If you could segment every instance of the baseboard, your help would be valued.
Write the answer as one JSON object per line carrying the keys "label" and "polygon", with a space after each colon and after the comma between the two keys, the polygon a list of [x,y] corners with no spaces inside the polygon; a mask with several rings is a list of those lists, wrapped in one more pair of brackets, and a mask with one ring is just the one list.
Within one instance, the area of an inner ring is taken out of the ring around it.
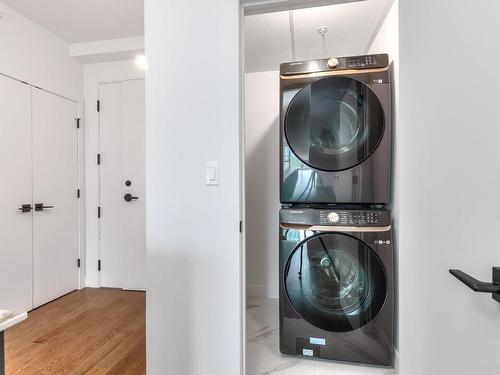
{"label": "baseboard", "polygon": [[247,285],[246,288],[246,296],[248,297],[261,298],[278,298],[276,291],[274,291],[269,287],[265,285]]}

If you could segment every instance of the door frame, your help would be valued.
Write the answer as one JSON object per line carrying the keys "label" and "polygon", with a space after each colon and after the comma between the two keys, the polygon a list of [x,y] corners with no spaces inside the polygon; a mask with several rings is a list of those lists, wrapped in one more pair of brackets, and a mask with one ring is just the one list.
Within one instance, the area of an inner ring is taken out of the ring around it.
{"label": "door frame", "polygon": [[240,9],[238,22],[239,26],[239,49],[240,53],[239,64],[240,75],[239,80],[240,94],[239,101],[240,121],[238,125],[239,129],[239,158],[240,166],[239,170],[240,176],[239,180],[240,182],[240,219],[243,224],[240,239],[240,247],[239,251],[240,255],[240,324],[240,375],[246,375],[246,245],[246,231],[245,180],[245,81],[245,16],[261,14],[279,11],[283,11],[354,2],[360,0],[239,0],[240,5]]}

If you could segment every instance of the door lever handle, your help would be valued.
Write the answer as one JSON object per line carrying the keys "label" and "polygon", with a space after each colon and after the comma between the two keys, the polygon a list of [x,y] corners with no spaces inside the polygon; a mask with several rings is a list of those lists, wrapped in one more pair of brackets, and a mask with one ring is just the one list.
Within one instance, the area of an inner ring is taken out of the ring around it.
{"label": "door lever handle", "polygon": [[35,211],[44,211],[46,209],[53,209],[54,207],[54,205],[46,205],[42,203],[36,203],[35,206]]}
{"label": "door lever handle", "polygon": [[18,208],[18,212],[19,211],[23,213],[26,213],[31,211],[33,209],[31,205],[32,204],[22,204],[21,207]]}
{"label": "door lever handle", "polygon": [[132,201],[133,200],[137,200],[140,198],[133,196],[131,195],[133,194],[128,193],[124,195],[124,200],[128,202]]}
{"label": "door lever handle", "polygon": [[450,269],[449,272],[455,277],[462,282],[471,289],[476,292],[485,293],[491,293],[493,299],[500,303],[500,267],[492,267],[492,282],[485,282],[478,280],[471,276],[460,270],[454,269]]}

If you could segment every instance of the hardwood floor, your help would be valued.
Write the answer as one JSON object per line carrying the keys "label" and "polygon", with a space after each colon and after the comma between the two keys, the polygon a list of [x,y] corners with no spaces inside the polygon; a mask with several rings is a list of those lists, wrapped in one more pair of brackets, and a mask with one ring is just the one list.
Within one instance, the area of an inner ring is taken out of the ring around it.
{"label": "hardwood floor", "polygon": [[146,373],[145,308],[145,293],[124,291],[115,289],[84,289],[72,293],[30,312],[27,320],[7,331],[5,335],[6,367],[6,375],[30,375],[69,374],[73,375],[86,374],[141,375]]}

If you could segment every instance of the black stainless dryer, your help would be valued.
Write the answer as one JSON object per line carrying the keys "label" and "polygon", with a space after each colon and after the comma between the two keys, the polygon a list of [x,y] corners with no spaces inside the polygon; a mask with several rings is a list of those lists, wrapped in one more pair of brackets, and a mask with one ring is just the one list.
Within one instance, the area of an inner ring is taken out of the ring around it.
{"label": "black stainless dryer", "polygon": [[391,123],[390,82],[388,54],[323,59],[280,64],[280,72],[281,176],[280,195],[282,204],[327,204],[336,203],[385,204],[389,203],[390,185]]}
{"label": "black stainless dryer", "polygon": [[393,255],[390,220],[388,210],[318,209],[303,209],[291,208],[280,210],[280,351],[285,354],[385,366],[391,366],[393,362],[393,318],[394,314]]}

